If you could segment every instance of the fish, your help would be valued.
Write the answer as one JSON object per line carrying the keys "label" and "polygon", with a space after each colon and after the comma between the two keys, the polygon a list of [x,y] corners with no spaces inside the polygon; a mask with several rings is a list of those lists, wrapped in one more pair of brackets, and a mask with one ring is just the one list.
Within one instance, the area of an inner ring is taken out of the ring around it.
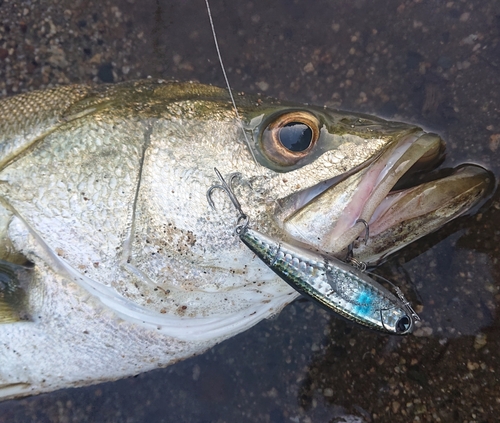
{"label": "fish", "polygon": [[298,242],[340,258],[365,230],[364,221],[370,225],[370,239],[355,248],[356,258],[372,265],[476,206],[488,195],[494,182],[490,172],[476,165],[463,165],[447,176],[412,188],[393,191],[396,183],[437,163],[444,147],[440,137],[411,124],[388,121],[371,116],[235,93],[238,119],[226,89],[196,83],[152,79],[99,86],[70,85],[18,95],[0,100],[0,269],[8,269],[0,280],[0,399],[6,399],[114,380],[154,369],[193,356],[277,313],[299,295],[227,229],[235,210],[222,192],[212,194],[218,205],[216,212],[206,203],[206,190],[215,183],[213,170],[216,166],[225,176],[241,172],[235,192],[256,231],[284,242]]}

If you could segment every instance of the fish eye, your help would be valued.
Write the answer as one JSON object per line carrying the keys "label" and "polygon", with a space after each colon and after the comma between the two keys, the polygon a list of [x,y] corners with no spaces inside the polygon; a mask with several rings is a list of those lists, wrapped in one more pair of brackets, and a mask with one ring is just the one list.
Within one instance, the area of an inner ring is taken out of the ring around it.
{"label": "fish eye", "polygon": [[293,111],[277,116],[266,128],[262,134],[261,144],[264,154],[272,161],[281,166],[288,166],[296,164],[299,160],[307,156],[318,140],[320,131],[318,119],[313,115],[307,112],[301,111]]}
{"label": "fish eye", "polygon": [[405,315],[398,320],[395,326],[396,330],[396,332],[401,334],[406,332],[410,329],[411,325],[411,321],[409,317]]}
{"label": "fish eye", "polygon": [[284,147],[293,152],[302,152],[308,149],[312,142],[313,133],[311,129],[308,125],[300,122],[289,122],[279,130],[279,140]]}

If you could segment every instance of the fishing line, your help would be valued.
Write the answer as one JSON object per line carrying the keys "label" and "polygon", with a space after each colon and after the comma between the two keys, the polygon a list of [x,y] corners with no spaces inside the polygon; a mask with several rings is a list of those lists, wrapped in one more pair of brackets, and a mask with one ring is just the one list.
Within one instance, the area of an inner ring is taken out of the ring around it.
{"label": "fishing line", "polygon": [[222,58],[216,33],[208,0],[205,0],[206,5],[211,28],[214,41],[219,61],[226,84],[230,97],[238,122],[242,130],[244,137],[253,159],[257,166],[260,164],[258,163],[251,147],[251,144],[244,127],[237,108],[232,92],[228,78],[225,69]]}

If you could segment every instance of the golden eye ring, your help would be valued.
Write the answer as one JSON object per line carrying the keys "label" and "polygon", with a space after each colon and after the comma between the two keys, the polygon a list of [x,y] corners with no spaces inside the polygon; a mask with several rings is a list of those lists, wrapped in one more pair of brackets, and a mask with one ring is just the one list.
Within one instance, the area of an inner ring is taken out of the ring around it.
{"label": "golden eye ring", "polygon": [[272,161],[281,166],[290,166],[295,164],[310,153],[318,141],[320,132],[318,119],[313,115],[307,112],[301,111],[294,111],[277,116],[267,127],[263,132],[261,144],[265,155]]}

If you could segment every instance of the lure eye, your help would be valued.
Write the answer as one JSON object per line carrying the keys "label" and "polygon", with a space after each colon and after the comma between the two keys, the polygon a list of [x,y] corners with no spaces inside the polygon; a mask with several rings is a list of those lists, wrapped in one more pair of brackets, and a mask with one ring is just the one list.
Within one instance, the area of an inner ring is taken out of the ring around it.
{"label": "lure eye", "polygon": [[409,317],[405,315],[397,321],[395,328],[397,333],[400,334],[406,333],[410,328],[411,326],[411,321]]}
{"label": "lure eye", "polygon": [[290,166],[295,164],[301,159],[307,156],[313,148],[319,137],[320,132],[319,123],[316,117],[308,112],[300,111],[295,111],[280,115],[271,122],[263,132],[262,137],[261,144],[264,154],[272,161],[281,166]]}

